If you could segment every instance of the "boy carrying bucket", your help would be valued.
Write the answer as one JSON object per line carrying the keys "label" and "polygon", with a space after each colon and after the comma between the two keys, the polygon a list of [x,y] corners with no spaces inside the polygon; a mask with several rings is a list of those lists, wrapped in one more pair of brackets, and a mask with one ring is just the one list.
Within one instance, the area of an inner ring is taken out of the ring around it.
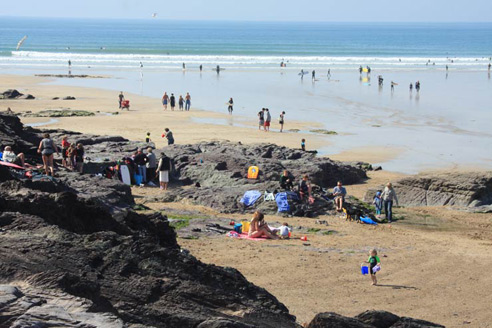
{"label": "boy carrying bucket", "polygon": [[379,258],[377,255],[377,250],[373,248],[370,252],[370,255],[367,262],[368,263],[370,264],[369,273],[371,277],[372,281],[372,285],[377,285],[376,273],[380,270],[381,263]]}

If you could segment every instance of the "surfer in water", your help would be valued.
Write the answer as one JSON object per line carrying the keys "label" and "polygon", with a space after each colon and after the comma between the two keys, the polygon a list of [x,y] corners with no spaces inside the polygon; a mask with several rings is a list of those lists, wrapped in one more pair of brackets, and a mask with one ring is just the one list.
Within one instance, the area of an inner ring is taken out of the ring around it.
{"label": "surfer in water", "polygon": [[304,73],[303,69],[302,68],[300,73],[301,79],[303,79]]}

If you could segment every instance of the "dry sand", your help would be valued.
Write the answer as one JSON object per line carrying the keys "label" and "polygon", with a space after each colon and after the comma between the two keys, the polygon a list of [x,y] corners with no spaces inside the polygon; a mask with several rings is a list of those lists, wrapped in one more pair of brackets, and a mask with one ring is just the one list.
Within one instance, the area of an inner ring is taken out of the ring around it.
{"label": "dry sand", "polygon": [[[334,311],[346,315],[354,315],[366,309],[384,309],[403,315],[422,318],[444,324],[448,327],[492,327],[492,274],[492,258],[490,254],[492,247],[492,216],[488,214],[472,214],[440,208],[407,208],[394,211],[405,219],[390,225],[374,227],[347,222],[337,217],[324,217],[329,226],[316,225],[314,219],[267,217],[268,221],[287,222],[295,227],[300,226],[333,230],[333,234],[308,234],[308,246],[304,246],[295,232],[292,240],[257,242],[231,239],[224,237],[193,240],[180,239],[179,243],[203,262],[237,268],[252,282],[267,289],[289,308],[301,323],[311,320],[317,312]],[[115,116],[98,113],[95,117],[63,118],[47,127],[64,129],[96,134],[121,135],[129,139],[142,140],[148,130],[159,148],[166,144],[160,135],[166,126],[174,132],[177,143],[191,143],[212,139],[239,141],[246,143],[269,142],[297,148],[301,138],[308,138],[308,147],[316,148],[329,142],[329,137],[295,133],[257,132],[253,122],[235,116],[234,120],[247,127],[239,127],[194,123],[192,118],[227,119],[228,115],[192,109],[188,112],[163,111],[159,100],[131,94],[126,94],[132,103],[132,110]],[[62,108],[67,108],[110,113],[117,112],[117,93],[98,89],[47,85],[47,78],[3,76],[0,80],[0,90],[11,88],[36,96],[37,100],[0,100],[0,111],[10,106],[15,112]],[[383,269],[378,275],[380,287],[370,286],[370,278],[360,275],[360,264],[367,259],[368,249],[378,247]],[[397,179],[402,174],[387,172],[371,172],[369,181],[348,187],[349,193],[361,199],[368,187]],[[372,161],[391,160],[399,150],[381,151],[356,149],[332,157],[345,160],[355,160],[373,155]],[[178,209],[197,210],[214,215],[212,210],[185,203],[163,204],[146,204],[157,211],[164,206]],[[317,127],[316,123],[289,122],[285,128],[307,130]],[[160,192],[154,188],[133,188],[138,202],[143,196]],[[63,97],[68,95],[77,97],[75,101],[51,100],[52,97]],[[50,119],[23,118],[23,122],[42,122]],[[250,216],[230,215],[236,219],[246,218]]]}
{"label": "dry sand", "polygon": [[[450,327],[490,327],[492,320],[490,305],[492,301],[492,256],[492,214],[470,214],[440,207],[432,208],[395,208],[396,216],[404,219],[390,225],[368,226],[346,221],[336,216],[329,216],[318,218],[328,222],[328,226],[316,224],[316,219],[267,216],[267,222],[286,222],[295,227],[300,226],[335,231],[326,236],[320,232],[307,234],[309,246],[304,246],[295,229],[292,240],[274,241],[259,241],[237,240],[226,237],[202,238],[195,240],[179,239],[179,244],[203,262],[236,268],[250,281],[268,290],[287,306],[300,323],[309,322],[318,312],[333,311],[346,315],[355,315],[367,309],[383,309],[402,315],[420,318],[440,323]],[[369,249],[377,247],[382,263],[382,270],[378,275],[380,286],[371,286],[369,277],[360,275],[360,264],[367,259]],[[403,176],[395,173],[372,172],[368,183],[346,187],[350,193],[361,198],[367,188]],[[166,208],[201,211],[209,215],[214,214],[212,210],[184,203],[149,203],[145,204],[155,210]],[[133,188],[134,194],[141,196],[150,195],[161,192],[153,188]],[[225,216],[237,220],[250,219],[250,215],[235,215]]]}

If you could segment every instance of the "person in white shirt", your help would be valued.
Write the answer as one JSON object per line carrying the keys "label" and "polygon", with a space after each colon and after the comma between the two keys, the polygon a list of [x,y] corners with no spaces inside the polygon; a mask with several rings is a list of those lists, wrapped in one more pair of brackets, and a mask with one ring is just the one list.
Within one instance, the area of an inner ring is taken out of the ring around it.
{"label": "person in white shirt", "polygon": [[3,161],[25,167],[25,157],[23,153],[15,154],[10,146],[6,146],[3,153],[2,158]]}

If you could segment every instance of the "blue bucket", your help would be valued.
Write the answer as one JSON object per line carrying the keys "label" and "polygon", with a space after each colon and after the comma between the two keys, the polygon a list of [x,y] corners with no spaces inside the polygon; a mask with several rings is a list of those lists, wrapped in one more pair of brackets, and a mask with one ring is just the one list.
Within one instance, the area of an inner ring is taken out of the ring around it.
{"label": "blue bucket", "polygon": [[366,266],[361,266],[361,272],[364,276],[365,275],[369,274],[369,268]]}

